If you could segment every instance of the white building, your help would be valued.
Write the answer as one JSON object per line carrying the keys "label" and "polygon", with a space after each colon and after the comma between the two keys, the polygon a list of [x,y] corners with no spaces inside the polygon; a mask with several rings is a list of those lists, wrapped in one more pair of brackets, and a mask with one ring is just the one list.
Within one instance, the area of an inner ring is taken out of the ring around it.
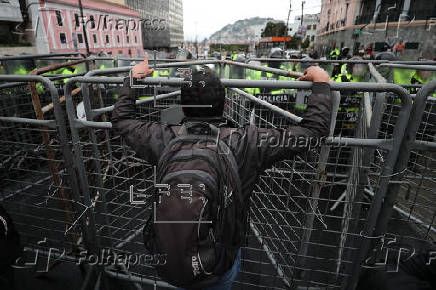
{"label": "white building", "polygon": [[181,47],[184,41],[183,20],[183,0],[169,0],[169,21],[170,43],[170,47]]}
{"label": "white building", "polygon": [[290,23],[291,32],[291,36],[301,37],[301,35],[304,40],[307,36],[308,37],[311,44],[313,44],[316,40],[317,31],[319,23],[319,14],[304,14],[303,17],[302,26],[301,23],[301,15],[295,17],[294,19],[294,23]]}

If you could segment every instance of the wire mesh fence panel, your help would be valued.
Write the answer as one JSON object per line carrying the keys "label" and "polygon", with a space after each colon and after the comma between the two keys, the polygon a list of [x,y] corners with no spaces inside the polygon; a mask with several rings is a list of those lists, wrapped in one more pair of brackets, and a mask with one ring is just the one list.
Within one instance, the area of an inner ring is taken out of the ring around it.
{"label": "wire mesh fence panel", "polygon": [[[269,288],[276,289],[316,287],[334,289],[345,289],[352,272],[352,264],[360,250],[358,241],[363,238],[360,233],[371,217],[369,212],[372,202],[370,198],[364,198],[364,190],[372,190],[376,192],[380,189],[380,179],[386,163],[386,159],[374,161],[364,141],[368,141],[368,121],[362,111],[362,97],[357,97],[351,106],[356,107],[358,112],[349,129],[353,129],[352,137],[358,138],[354,145],[324,147],[321,143],[313,144],[311,150],[277,163],[260,175],[252,196],[248,231],[242,253],[241,271],[235,284],[235,288]],[[100,108],[101,102],[85,102],[94,115],[85,122],[76,121],[76,114],[69,114],[70,123],[78,138],[73,140],[77,162],[83,165],[84,172],[81,184],[88,192],[95,222],[95,234],[98,250],[133,258],[135,262],[121,261],[105,268],[109,275],[135,282],[163,285],[154,269],[152,260],[142,262],[140,257],[148,254],[143,243],[142,230],[151,213],[151,198],[154,192],[154,168],[145,162],[128,147],[107,122],[111,120],[110,108]],[[235,90],[229,90],[226,96],[225,117],[233,127],[253,124],[261,128],[286,128],[296,123],[277,110],[271,110]],[[146,99],[137,104],[136,117],[141,120],[151,121],[163,121],[162,117],[168,106],[181,103],[176,94],[160,99]],[[333,133],[342,128],[344,121],[336,118],[331,129]],[[378,150],[382,156],[387,156],[390,149],[382,146]],[[342,149],[349,155],[342,159],[336,155]],[[296,108],[289,100],[281,105]],[[80,81],[99,82],[96,78],[88,80],[84,78]],[[342,100],[341,104],[348,104]]]}
{"label": "wire mesh fence panel", "polygon": [[[99,254],[109,261],[104,265],[110,276],[114,276],[119,278],[123,275],[133,276],[143,282],[147,280],[149,284],[159,281],[154,269],[153,264],[160,263],[159,258],[148,253],[144,246],[142,230],[151,213],[151,199],[155,190],[154,183],[154,168],[135,154],[133,150],[129,148],[118,134],[111,129],[96,129],[85,127],[76,130],[80,141],[76,144],[80,152],[92,205],[95,222],[95,236]],[[141,92],[138,100],[147,101],[136,106],[136,118],[143,121],[156,122],[162,121],[161,112],[177,102],[178,95],[164,99],[153,99],[154,89],[151,89],[151,96],[143,98]],[[98,89],[105,89],[98,84],[90,88],[91,109],[98,109],[104,106],[110,106],[112,99],[105,99],[103,103],[98,102]],[[92,118],[98,122],[111,122],[111,115],[110,111]]]}
{"label": "wire mesh fence panel", "polygon": [[[353,252],[359,250],[350,246],[348,236],[356,237],[357,225],[364,223],[369,203],[367,200],[365,209],[357,213],[355,207],[358,185],[363,182],[359,179],[362,162],[362,149],[352,151],[351,146],[331,147],[324,165],[326,169],[321,176],[318,172],[321,160],[319,147],[278,163],[261,175],[251,200],[250,225],[251,232],[247,236],[248,243],[243,249],[242,269],[237,282],[240,287],[248,286],[262,288],[266,287],[285,288],[290,285],[294,287],[315,287],[339,289],[350,274],[346,267],[352,262]],[[268,128],[286,128],[295,123],[277,113],[248,100],[237,94],[228,94],[225,115],[234,122],[240,125],[254,124],[259,127]],[[317,197],[312,196],[313,183],[322,183],[321,194]],[[336,119],[335,126],[335,134],[342,128],[344,120]],[[310,228],[306,228],[305,220],[312,215],[315,221]],[[360,113],[353,122],[353,130],[357,130],[360,120]],[[345,151],[348,155],[346,161],[336,157]],[[305,230],[311,233],[307,242],[304,241]],[[308,251],[302,251],[304,243],[308,243]],[[363,133],[352,137],[366,138]],[[343,194],[347,197],[345,201],[340,199]],[[340,106],[344,104],[344,98],[341,98]],[[347,224],[353,222],[353,228]],[[287,105],[294,108],[293,103]],[[343,209],[348,206],[353,208]],[[356,106],[360,107],[360,102]]]}
{"label": "wire mesh fence panel", "polygon": [[[397,254],[400,248],[404,248],[405,255],[412,255],[433,250],[434,244],[436,240],[436,195],[434,189],[436,185],[436,153],[428,147],[412,149],[406,168],[404,170],[404,175],[399,187],[398,194],[393,208],[393,212],[388,224],[387,233],[395,241]],[[436,98],[432,95],[435,92],[427,94],[425,108],[421,118],[419,120],[419,126],[416,135],[416,141],[435,146],[436,126]]]}
{"label": "wire mesh fence panel", "polygon": [[[66,169],[64,154],[64,146],[59,137],[60,128],[53,111],[48,111],[45,116],[48,126],[31,124],[31,120],[37,119],[28,83],[21,85],[0,89],[0,203],[11,215],[21,237],[21,242],[27,251],[38,249],[48,251],[52,250],[67,254],[76,250],[81,238],[80,229],[71,227],[76,214],[71,193],[70,176]],[[49,91],[38,82],[36,86],[39,91],[39,99],[41,103],[47,104],[53,101]],[[52,261],[46,260],[46,267],[52,267]],[[22,263],[29,263],[23,259]]]}
{"label": "wire mesh fence panel", "polygon": [[[399,188],[397,199],[394,208],[394,214],[389,224],[389,233],[398,240],[398,243],[413,248],[417,245],[418,248],[422,248],[420,241],[434,242],[435,238],[435,207],[436,201],[434,193],[434,182],[435,174],[434,169],[436,165],[434,152],[430,151],[416,149],[411,151],[407,166],[404,171],[404,176]],[[401,106],[401,100],[394,94],[387,94],[385,107],[381,124],[378,131],[378,138],[385,139],[391,138],[396,124],[398,120],[398,116]],[[418,131],[416,135],[416,140],[420,141],[431,142],[435,141],[434,137],[436,133],[436,105],[434,97],[429,96],[427,100],[424,113],[421,119]],[[376,149],[374,160],[374,166],[380,166],[386,156]],[[368,188],[367,193],[369,197],[374,194],[373,188]]]}

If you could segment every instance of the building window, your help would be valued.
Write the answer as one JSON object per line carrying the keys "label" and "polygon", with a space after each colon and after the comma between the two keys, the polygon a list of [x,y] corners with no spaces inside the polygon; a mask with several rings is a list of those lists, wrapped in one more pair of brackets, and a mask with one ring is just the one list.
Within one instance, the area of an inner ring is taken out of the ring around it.
{"label": "building window", "polygon": [[93,40],[94,44],[95,44],[99,43],[97,42],[97,38],[96,34],[93,34]]}
{"label": "building window", "polygon": [[137,38],[137,36],[135,36],[135,43],[138,43]]}
{"label": "building window", "polygon": [[75,20],[75,27],[79,27],[80,25],[79,15],[76,13],[74,14]]}
{"label": "building window", "polygon": [[109,36],[110,35],[106,35],[106,44],[109,44],[110,43]]}
{"label": "building window", "polygon": [[314,25],[312,27],[313,30],[316,30],[316,27],[318,26]]}
{"label": "building window", "polygon": [[90,21],[91,25],[90,28],[93,29],[95,28],[95,20],[93,15],[90,15]]}
{"label": "building window", "polygon": [[311,42],[313,42],[315,38],[315,36],[313,34],[311,37]]}
{"label": "building window", "polygon": [[117,35],[117,41],[119,45],[120,43],[120,37],[121,36]]}
{"label": "building window", "polygon": [[305,29],[310,30],[311,29],[311,25],[307,25],[307,28]]}
{"label": "building window", "polygon": [[82,44],[83,42],[83,35],[81,34],[77,34],[78,42],[78,43]]}
{"label": "building window", "polygon": [[105,16],[107,15],[103,16],[103,27],[105,31],[107,28],[107,16]]}
{"label": "building window", "polygon": [[126,38],[126,42],[129,43],[129,35],[127,35]]}
{"label": "building window", "polygon": [[66,44],[67,43],[66,38],[66,37],[65,33],[60,33],[60,43],[62,44]]}
{"label": "building window", "polygon": [[61,12],[58,10],[55,11],[58,27],[59,26],[63,26],[63,21]]}

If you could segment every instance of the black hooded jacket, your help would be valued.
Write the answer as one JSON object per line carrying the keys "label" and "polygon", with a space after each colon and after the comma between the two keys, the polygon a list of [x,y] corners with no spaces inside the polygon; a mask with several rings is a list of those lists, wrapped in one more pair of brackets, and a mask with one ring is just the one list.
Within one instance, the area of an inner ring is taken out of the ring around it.
{"label": "black hooded jacket", "polygon": [[[330,126],[332,106],[330,87],[327,83],[313,83],[312,93],[308,99],[308,105],[302,117],[302,122],[297,126],[291,126],[286,129],[279,129],[261,128],[251,125],[239,128],[220,128],[220,138],[228,144],[234,154],[238,167],[242,185],[242,192],[245,197],[250,196],[260,174],[266,169],[270,168],[275,162],[288,159],[300,152],[309,150],[309,146],[295,146],[295,142],[290,141],[280,142],[280,146],[276,146],[278,140],[295,140],[292,138],[320,138],[328,135]],[[137,154],[141,158],[147,161],[152,165],[157,165],[160,156],[165,147],[176,135],[178,127],[156,122],[147,122],[135,119],[135,102],[137,95],[136,89],[129,88],[129,80],[125,79],[124,85],[120,90],[119,97],[112,114],[112,120],[113,129],[124,138],[126,142]],[[219,121],[209,120],[217,126]]]}

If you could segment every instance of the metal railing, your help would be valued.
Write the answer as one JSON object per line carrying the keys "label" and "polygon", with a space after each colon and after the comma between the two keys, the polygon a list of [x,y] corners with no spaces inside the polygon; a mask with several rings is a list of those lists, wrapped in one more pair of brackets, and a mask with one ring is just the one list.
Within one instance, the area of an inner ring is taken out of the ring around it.
{"label": "metal railing", "polygon": [[[52,82],[40,76],[17,76],[1,75],[0,81],[17,82],[25,82],[24,85],[17,86],[12,89],[0,89],[0,156],[1,178],[0,199],[11,215],[21,236],[25,251],[34,251],[38,256],[38,251],[64,250],[66,255],[77,251],[78,241],[87,234],[73,227],[73,221],[79,211],[80,203],[80,194],[73,166],[72,154],[69,148],[65,117],[60,105],[58,91]],[[32,98],[27,82],[42,84],[46,92],[39,97],[45,102],[52,102],[54,108],[46,114],[46,119],[38,119],[34,111],[39,105],[39,99]],[[48,259],[46,268],[53,266],[53,260]]]}
{"label": "metal railing", "polygon": [[[432,138],[435,124],[432,98],[426,97],[436,86],[435,82],[422,87],[413,99],[402,86],[386,83],[369,61],[369,69],[375,83],[329,83],[335,98],[330,134],[322,146],[280,162],[260,175],[251,200],[249,231],[242,252],[242,266],[236,284],[243,288],[285,289],[289,287],[312,287],[335,289],[351,289],[356,286],[360,274],[374,247],[374,237],[392,235],[402,239],[426,243],[434,239],[433,179],[436,144]],[[9,172],[3,171],[2,196],[21,233],[35,240],[25,244],[28,249],[37,249],[37,240],[46,237],[59,249],[80,248],[97,255],[103,252],[134,257],[145,253],[141,231],[151,211],[146,205],[132,203],[132,189],[146,201],[153,193],[153,167],[137,156],[112,129],[110,122],[116,95],[107,93],[118,89],[125,79],[115,75],[128,73],[131,66],[90,71],[84,76],[71,76],[64,86],[66,108],[62,107],[58,91],[49,79],[39,76],[0,76],[0,81],[10,82],[0,87],[0,103],[0,142],[8,146],[1,146],[0,162]],[[313,83],[288,81],[221,79],[227,89],[225,117],[236,126],[256,125],[261,128],[284,129],[302,122],[301,116],[294,113],[295,98],[266,100],[245,92],[247,88],[311,90]],[[136,101],[138,120],[160,122],[165,112],[180,102],[178,89],[186,80],[172,77],[144,78],[143,84],[153,87]],[[106,277],[165,288],[173,287],[160,280],[150,263],[120,261],[107,265],[90,265],[88,273],[96,272]],[[345,134],[343,128],[344,121],[336,108],[341,105],[344,97],[357,92],[362,93],[356,104],[359,108],[351,133]],[[156,68],[212,64],[235,66],[288,76],[286,71],[227,61],[204,60],[174,63],[151,63]],[[26,83],[41,82],[49,89],[38,95],[43,104],[51,104],[51,109],[43,110],[46,120],[38,119],[33,109],[35,103]],[[78,118],[76,110],[79,97],[83,99],[84,118]],[[78,253],[71,250],[61,260],[80,261]],[[24,223],[31,223],[33,232],[27,232]],[[68,117],[68,125],[65,125],[64,109]],[[72,239],[66,243],[61,234]],[[79,88],[81,93],[73,96]],[[407,227],[407,234],[401,233]]]}

